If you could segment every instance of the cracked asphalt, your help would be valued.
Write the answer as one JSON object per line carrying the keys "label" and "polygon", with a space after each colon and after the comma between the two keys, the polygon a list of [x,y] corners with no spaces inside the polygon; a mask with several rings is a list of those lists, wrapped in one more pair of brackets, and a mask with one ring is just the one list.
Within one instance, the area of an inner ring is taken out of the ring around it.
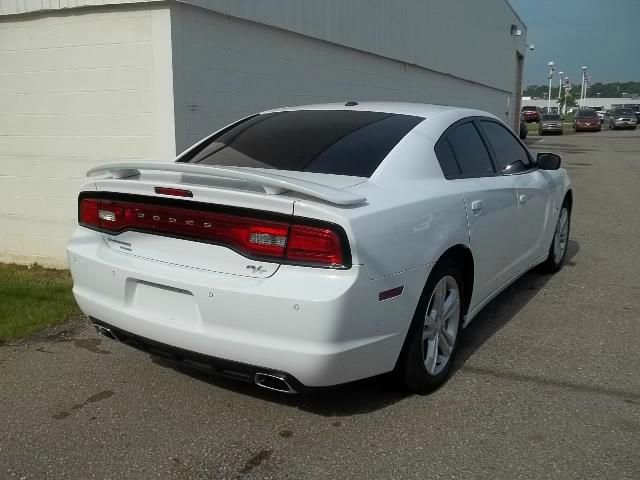
{"label": "cracked asphalt", "polygon": [[0,479],[238,479],[242,478],[339,479],[343,478],[550,479],[640,479],[640,223],[640,131],[603,132],[528,139],[533,150],[559,152],[574,184],[575,201],[568,266],[552,277],[531,271],[491,303],[465,332],[455,371],[443,388],[428,396],[412,396],[396,391],[385,378],[372,379],[318,395],[303,397],[284,396],[198,373],[176,369],[148,355],[96,336],[83,320],[19,343],[0,347]]}

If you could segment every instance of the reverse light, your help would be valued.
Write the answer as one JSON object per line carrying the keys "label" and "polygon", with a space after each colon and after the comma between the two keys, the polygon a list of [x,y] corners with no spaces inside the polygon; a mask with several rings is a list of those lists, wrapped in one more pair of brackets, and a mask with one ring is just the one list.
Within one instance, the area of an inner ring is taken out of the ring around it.
{"label": "reverse light", "polygon": [[348,266],[346,245],[339,233],[339,227],[333,225],[319,226],[270,220],[237,214],[211,212],[206,205],[199,209],[200,204],[192,204],[186,207],[144,202],[143,196],[141,201],[127,201],[87,198],[81,199],[79,203],[79,223],[88,228],[116,235],[126,231],[139,231],[145,233],[170,236],[226,246],[248,257],[303,265],[337,268]]}
{"label": "reverse light", "polygon": [[100,220],[115,222],[116,220],[116,213],[112,211],[104,210],[98,210],[98,216]]}

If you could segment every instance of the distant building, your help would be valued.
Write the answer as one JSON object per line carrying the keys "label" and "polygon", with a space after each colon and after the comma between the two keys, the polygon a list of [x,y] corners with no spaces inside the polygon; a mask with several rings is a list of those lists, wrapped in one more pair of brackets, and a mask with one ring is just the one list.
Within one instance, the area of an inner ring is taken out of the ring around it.
{"label": "distant building", "polygon": [[[622,98],[587,97],[584,101],[580,102],[580,106],[601,108],[605,110],[611,109],[615,105],[619,105],[627,103],[640,103],[637,101],[634,102],[632,99]],[[547,108],[548,104],[548,100],[540,99],[531,99],[531,97],[522,97],[522,106],[536,106],[542,110]],[[551,110],[557,112],[558,105],[557,100],[552,99],[551,104]]]}

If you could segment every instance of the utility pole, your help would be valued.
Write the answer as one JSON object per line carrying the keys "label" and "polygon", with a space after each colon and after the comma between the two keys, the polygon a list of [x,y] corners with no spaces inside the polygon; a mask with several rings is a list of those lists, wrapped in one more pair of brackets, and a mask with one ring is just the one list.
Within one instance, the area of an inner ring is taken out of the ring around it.
{"label": "utility pole", "polygon": [[561,105],[560,103],[562,95],[562,88],[563,78],[564,72],[560,71],[559,73],[558,71],[559,77],[559,81],[558,100],[558,113],[561,113]]}
{"label": "utility pole", "polygon": [[582,72],[582,79],[581,94],[581,98],[580,102],[579,107],[584,108],[584,103],[586,96],[586,72],[587,68],[586,66],[582,66],[581,68]]}
{"label": "utility pole", "polygon": [[549,79],[549,83],[548,102],[547,113],[551,113],[551,105],[552,85],[552,81],[554,70],[554,62],[549,60],[548,65],[550,68],[548,79]]}

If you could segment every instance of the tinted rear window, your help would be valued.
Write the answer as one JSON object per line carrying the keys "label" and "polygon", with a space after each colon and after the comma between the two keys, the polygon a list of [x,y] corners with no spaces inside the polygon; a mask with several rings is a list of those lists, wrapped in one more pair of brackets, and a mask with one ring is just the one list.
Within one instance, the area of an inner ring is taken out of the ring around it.
{"label": "tinted rear window", "polygon": [[543,121],[544,120],[561,120],[560,115],[556,114],[546,114],[542,116]]}
{"label": "tinted rear window", "polygon": [[339,111],[303,110],[257,115],[201,145],[181,161],[206,165],[237,166],[369,177],[387,155],[409,131],[425,118],[387,113],[360,111]]}
{"label": "tinted rear window", "polygon": [[580,118],[590,118],[597,117],[597,113],[593,110],[580,110],[578,113],[577,117]]}
{"label": "tinted rear window", "polygon": [[617,109],[613,111],[614,115],[627,115],[631,116],[635,115],[635,114],[632,110],[626,109]]}
{"label": "tinted rear window", "polygon": [[522,106],[522,111],[537,111],[537,107],[533,106],[524,106],[523,108]]}

